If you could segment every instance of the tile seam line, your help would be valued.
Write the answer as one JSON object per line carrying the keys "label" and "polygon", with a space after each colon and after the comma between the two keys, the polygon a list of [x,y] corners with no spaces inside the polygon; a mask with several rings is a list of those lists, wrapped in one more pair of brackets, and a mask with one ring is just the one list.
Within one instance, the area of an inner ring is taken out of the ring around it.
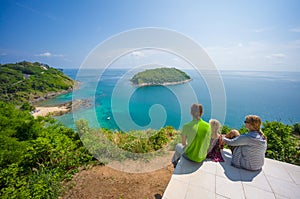
{"label": "tile seam line", "polygon": [[277,198],[276,195],[275,191],[271,185],[270,181],[268,177],[268,175],[266,175],[266,174],[263,170],[263,173],[265,176],[268,184],[272,191],[275,197],[276,198]]}
{"label": "tile seam line", "polygon": [[284,169],[288,174],[291,180],[292,180],[294,184],[298,185],[294,179],[289,171],[285,166],[283,163],[282,166]]}
{"label": "tile seam line", "polygon": [[[188,185],[188,187],[199,187],[209,192],[213,192],[211,190],[207,189],[207,188],[200,185],[194,185],[189,182]],[[215,187],[214,193],[216,194],[216,185]],[[216,177],[215,175],[215,179],[216,181]],[[216,184],[216,182],[214,183]]]}
{"label": "tile seam line", "polygon": [[[259,187],[255,186],[250,183],[251,184],[246,184],[245,182],[245,185],[255,188],[256,188],[263,191],[270,193],[272,193],[274,196],[275,194],[272,188],[271,191],[269,191],[265,189],[263,189]],[[271,187],[269,184],[269,183],[268,181],[268,185]],[[244,184],[244,182],[241,183]]]}
{"label": "tile seam line", "polygon": [[[216,174],[214,175],[215,179],[215,189],[214,187],[215,193],[215,198],[217,198],[217,175]],[[216,172],[217,174],[217,171]]]}
{"label": "tile seam line", "polygon": [[245,199],[247,199],[246,194],[245,188],[242,180],[242,175],[241,171],[237,172],[239,173],[240,180],[243,190],[243,194]]}
{"label": "tile seam line", "polygon": [[[266,176],[277,179],[278,180],[282,181],[286,183],[287,183],[293,184],[297,186],[300,184],[295,183],[294,180],[290,181],[288,181],[279,177],[274,176],[267,174],[264,175]],[[290,175],[289,176],[290,178]]]}

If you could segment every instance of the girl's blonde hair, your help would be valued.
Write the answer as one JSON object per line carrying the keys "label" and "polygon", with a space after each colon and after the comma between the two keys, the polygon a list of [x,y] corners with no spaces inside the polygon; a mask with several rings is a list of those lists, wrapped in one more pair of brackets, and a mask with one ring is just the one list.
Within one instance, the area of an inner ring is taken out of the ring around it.
{"label": "girl's blonde hair", "polygon": [[266,137],[262,131],[260,127],[261,127],[262,123],[262,122],[259,116],[255,115],[248,115],[247,117],[246,115],[245,122],[245,123],[249,123],[250,125],[250,126],[249,130],[254,131],[260,132],[259,133],[263,138],[264,139],[266,140]]}
{"label": "girl's blonde hair", "polygon": [[210,119],[209,121],[211,128],[211,138],[218,138],[221,128],[221,125],[219,121],[215,119]]}

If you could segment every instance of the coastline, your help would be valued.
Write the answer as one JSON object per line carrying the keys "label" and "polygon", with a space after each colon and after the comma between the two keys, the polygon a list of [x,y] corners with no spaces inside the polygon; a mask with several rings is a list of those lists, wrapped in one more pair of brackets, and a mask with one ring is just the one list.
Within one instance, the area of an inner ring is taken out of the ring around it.
{"label": "coastline", "polygon": [[71,109],[69,107],[65,106],[55,106],[51,107],[36,107],[36,109],[32,112],[32,116],[35,118],[37,118],[39,116],[46,116],[53,115],[57,116],[62,115],[71,111]]}
{"label": "coastline", "polygon": [[151,86],[168,86],[173,85],[184,84],[189,82],[193,80],[192,79],[189,79],[185,80],[177,82],[167,82],[159,84],[157,83],[147,83],[137,84],[133,84],[133,85],[138,87]]}
{"label": "coastline", "polygon": [[69,93],[80,88],[80,82],[76,81],[75,82],[73,86],[67,90],[64,90],[56,92],[47,93],[43,96],[37,98],[29,102],[34,106],[35,106],[35,110],[30,112],[33,117],[36,118],[39,116],[50,116],[48,115],[55,116],[60,116],[72,111],[78,108],[83,105],[88,106],[90,106],[90,102],[89,99],[81,100],[76,100],[67,102],[54,106],[39,106],[39,103],[43,102],[61,95]]}
{"label": "coastline", "polygon": [[29,103],[33,105],[33,106],[37,105],[38,107],[38,103],[54,98],[60,95],[69,93],[75,90],[78,90],[80,87],[80,82],[76,81],[74,81],[74,83],[73,87],[71,87],[67,90],[63,90],[55,92],[51,92],[47,93],[42,96],[38,96],[34,97],[34,99],[29,101]]}
{"label": "coastline", "polygon": [[82,100],[75,100],[71,101],[55,106],[39,106],[35,107],[35,110],[30,113],[36,118],[39,116],[50,116],[48,115],[55,116],[60,116],[82,107],[82,106],[87,107],[91,106],[90,100],[89,99],[86,99]]}

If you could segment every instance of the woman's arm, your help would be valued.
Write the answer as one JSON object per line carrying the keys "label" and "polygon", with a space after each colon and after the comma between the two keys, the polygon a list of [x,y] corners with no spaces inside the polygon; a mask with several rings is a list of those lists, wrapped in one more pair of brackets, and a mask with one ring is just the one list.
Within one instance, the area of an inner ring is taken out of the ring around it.
{"label": "woman's arm", "polygon": [[222,141],[226,144],[231,145],[229,146],[234,146],[247,145],[249,142],[249,138],[245,135],[241,135],[233,139],[229,139],[224,136],[222,137]]}

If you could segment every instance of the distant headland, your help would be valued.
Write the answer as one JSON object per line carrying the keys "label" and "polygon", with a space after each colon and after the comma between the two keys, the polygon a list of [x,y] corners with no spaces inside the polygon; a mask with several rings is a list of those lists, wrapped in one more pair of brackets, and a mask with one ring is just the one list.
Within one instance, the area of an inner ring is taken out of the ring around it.
{"label": "distant headland", "polygon": [[17,63],[0,64],[0,101],[8,102],[16,104],[21,104],[25,102],[28,102],[32,104],[69,92],[73,90],[74,86],[78,86],[78,82],[74,81],[63,73],[61,69],[56,69],[44,64],[37,62],[32,63],[30,62],[25,61]]}
{"label": "distant headland", "polygon": [[140,87],[145,86],[168,85],[173,85],[186,83],[192,80],[189,75],[188,75],[184,72],[175,68],[169,68],[163,67],[165,68],[160,68],[150,69],[140,72],[134,75],[130,80],[131,81],[133,85]]}

